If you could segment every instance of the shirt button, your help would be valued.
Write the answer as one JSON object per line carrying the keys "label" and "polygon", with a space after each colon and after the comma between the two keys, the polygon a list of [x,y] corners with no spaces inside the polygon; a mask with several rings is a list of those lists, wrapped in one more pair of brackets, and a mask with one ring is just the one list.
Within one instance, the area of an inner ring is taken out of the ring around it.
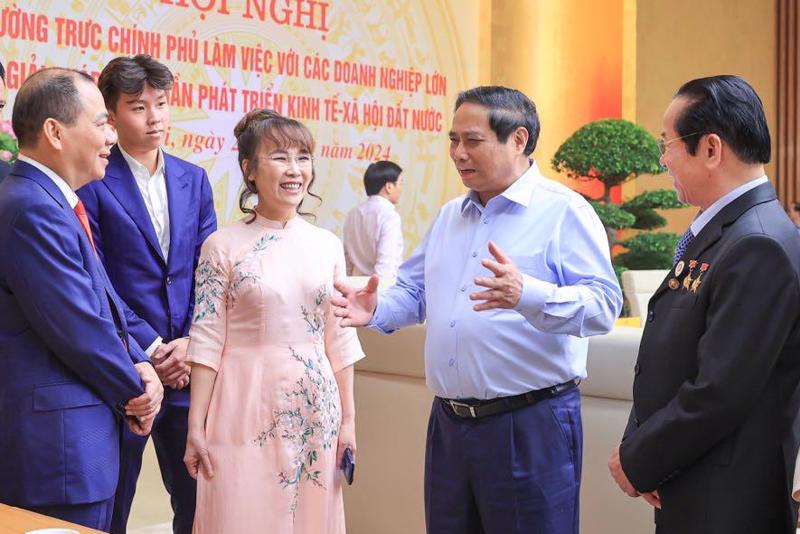
{"label": "shirt button", "polygon": [[450,323],[450,327],[454,327],[456,323],[455,321],[451,321]]}
{"label": "shirt button", "polygon": [[477,252],[473,252],[472,255],[473,258],[477,257]]}
{"label": "shirt button", "polygon": [[449,366],[453,367],[455,364],[455,358],[450,358],[448,364],[449,362]]}
{"label": "shirt button", "polygon": [[171,285],[172,281],[172,280],[171,276],[167,276],[166,279],[166,281],[167,285]]}
{"label": "shirt button", "polygon": [[466,286],[462,286],[460,289],[461,292],[465,292],[466,288]]}
{"label": "shirt button", "polygon": [[487,218],[483,220],[483,224],[489,224],[489,221],[491,221]]}

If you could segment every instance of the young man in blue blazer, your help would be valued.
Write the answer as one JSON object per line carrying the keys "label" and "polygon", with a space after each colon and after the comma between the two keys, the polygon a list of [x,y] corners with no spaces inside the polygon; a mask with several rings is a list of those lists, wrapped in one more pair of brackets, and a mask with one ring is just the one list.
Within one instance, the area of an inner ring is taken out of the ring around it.
{"label": "young man in blue blazer", "polygon": [[[146,55],[115,58],[103,70],[98,81],[112,124],[117,130],[119,142],[111,151],[104,181],[87,185],[78,192],[86,206],[98,252],[117,291],[131,310],[127,318],[133,336],[150,357],[166,390],[164,405],[154,424],[152,433],[163,481],[170,494],[174,514],[173,529],[176,534],[190,534],[193,522],[196,486],[182,462],[186,444],[189,397],[188,385],[190,368],[185,361],[194,300],[194,272],[202,242],[217,228],[210,182],[202,168],[166,153],[161,147],[171,121],[167,93],[172,88],[173,76],[167,67]],[[140,470],[146,439],[127,432],[123,441],[122,462],[112,524],[113,534],[124,533]]]}
{"label": "young man in blue blazer", "polygon": [[163,396],[163,386],[127,323],[124,308],[95,253],[84,208],[74,191],[88,182],[102,178],[116,134],[108,124],[104,100],[91,78],[77,71],[56,68],[40,70],[27,79],[17,94],[12,121],[19,140],[20,154],[9,175],[0,184],[0,306],[0,502],[27,509],[104,531],[110,528],[120,455],[120,430],[126,420],[132,431],[146,437]]}

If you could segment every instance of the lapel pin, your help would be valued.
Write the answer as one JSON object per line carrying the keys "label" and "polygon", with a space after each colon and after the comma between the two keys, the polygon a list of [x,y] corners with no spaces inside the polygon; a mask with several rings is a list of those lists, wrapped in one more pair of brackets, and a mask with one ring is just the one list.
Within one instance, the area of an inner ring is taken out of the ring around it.
{"label": "lapel pin", "polygon": [[685,263],[682,259],[676,264],[675,269],[675,275],[676,277],[680,276],[683,271],[685,267]]}
{"label": "lapel pin", "polygon": [[672,290],[677,290],[680,286],[680,285],[679,281],[675,278],[671,278],[668,283],[668,287]]}

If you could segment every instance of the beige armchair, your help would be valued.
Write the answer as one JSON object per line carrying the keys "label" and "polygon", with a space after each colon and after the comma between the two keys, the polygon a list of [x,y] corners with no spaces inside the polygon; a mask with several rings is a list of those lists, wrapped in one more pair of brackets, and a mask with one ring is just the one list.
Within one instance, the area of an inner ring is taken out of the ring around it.
{"label": "beige armchair", "polygon": [[643,317],[647,310],[648,303],[650,298],[657,289],[669,271],[667,270],[629,270],[622,273],[621,279],[623,292],[630,306],[630,315],[633,317]]}

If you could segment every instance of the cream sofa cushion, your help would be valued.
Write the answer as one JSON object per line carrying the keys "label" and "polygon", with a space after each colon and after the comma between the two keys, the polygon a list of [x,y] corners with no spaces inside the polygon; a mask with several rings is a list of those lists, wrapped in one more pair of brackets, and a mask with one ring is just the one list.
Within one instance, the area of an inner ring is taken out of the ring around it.
{"label": "cream sofa cushion", "polygon": [[629,270],[622,273],[621,279],[623,292],[629,303],[630,307],[630,313],[632,317],[643,317],[646,312],[649,299],[657,289],[669,271],[667,270]]}

